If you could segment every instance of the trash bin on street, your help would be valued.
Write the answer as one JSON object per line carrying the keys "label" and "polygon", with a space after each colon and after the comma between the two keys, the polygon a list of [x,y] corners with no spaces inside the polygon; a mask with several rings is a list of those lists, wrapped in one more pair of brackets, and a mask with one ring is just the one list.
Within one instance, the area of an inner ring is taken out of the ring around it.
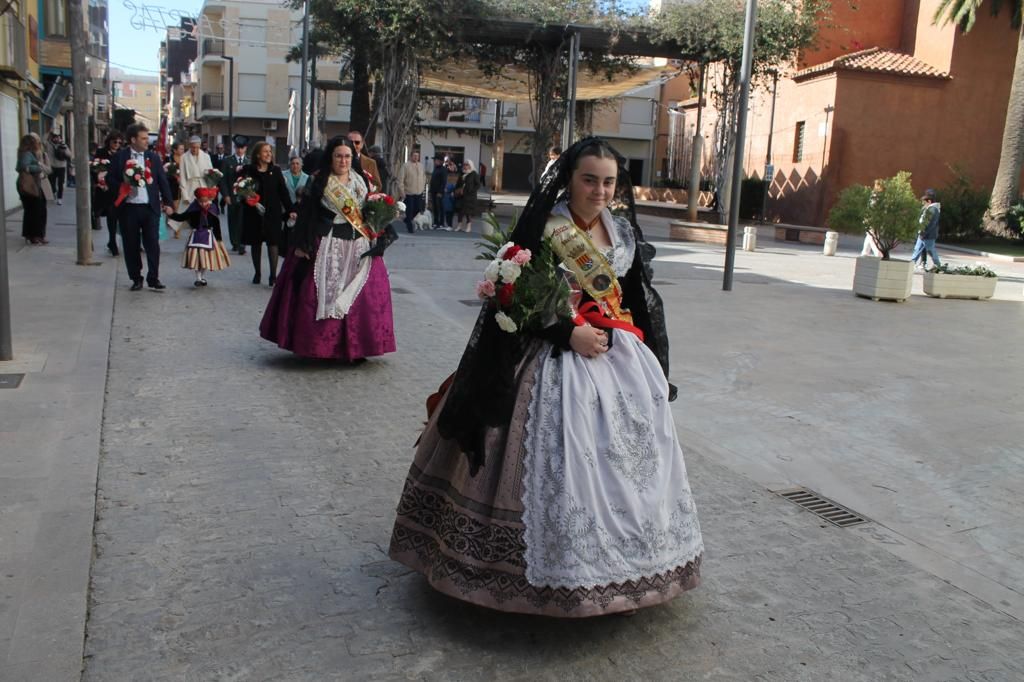
{"label": "trash bin on street", "polygon": [[838,245],[839,233],[835,231],[827,231],[825,237],[823,248],[823,252],[825,256],[835,256]]}
{"label": "trash bin on street", "polygon": [[742,248],[746,251],[755,251],[757,244],[757,226],[745,226],[744,231]]}

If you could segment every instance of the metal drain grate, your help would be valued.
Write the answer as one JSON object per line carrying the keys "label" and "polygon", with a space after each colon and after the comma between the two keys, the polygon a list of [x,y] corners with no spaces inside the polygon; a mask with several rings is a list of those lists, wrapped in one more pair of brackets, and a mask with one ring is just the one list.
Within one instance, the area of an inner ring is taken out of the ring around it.
{"label": "metal drain grate", "polygon": [[777,491],[779,495],[838,527],[845,528],[865,523],[869,520],[835,502],[803,488],[798,488],[793,490]]}
{"label": "metal drain grate", "polygon": [[410,294],[413,292],[409,290],[404,288],[397,287],[394,287],[390,290],[394,293],[399,294]]}
{"label": "metal drain grate", "polygon": [[17,389],[25,376],[22,372],[15,374],[0,374],[0,389]]}
{"label": "metal drain grate", "polygon": [[651,284],[657,286],[669,286],[677,284],[671,281],[663,280],[652,280]]}

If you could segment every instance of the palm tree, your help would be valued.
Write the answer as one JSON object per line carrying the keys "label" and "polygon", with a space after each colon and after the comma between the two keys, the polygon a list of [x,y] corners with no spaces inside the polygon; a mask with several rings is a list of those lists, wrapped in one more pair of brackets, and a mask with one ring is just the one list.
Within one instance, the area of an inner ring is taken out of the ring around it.
{"label": "palm tree", "polygon": [[[1019,31],[1018,45],[1003,134],[1000,160],[988,210],[983,218],[986,231],[1002,236],[1011,236],[1007,224],[1007,214],[1010,208],[1020,197],[1020,181],[1024,157],[1024,27],[1021,22],[1024,11],[1024,0],[988,0],[989,10],[995,16],[1007,5],[1009,10],[1011,26]],[[971,30],[975,22],[978,11],[986,0],[942,0],[934,17],[935,23],[955,23],[965,33]]]}

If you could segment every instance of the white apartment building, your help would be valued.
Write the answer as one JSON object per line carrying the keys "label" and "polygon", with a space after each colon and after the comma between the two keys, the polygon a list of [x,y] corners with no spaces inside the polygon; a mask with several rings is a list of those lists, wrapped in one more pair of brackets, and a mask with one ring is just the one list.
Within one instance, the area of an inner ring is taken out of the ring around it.
{"label": "white apartment building", "polygon": [[[197,31],[199,47],[193,71],[196,105],[193,113],[201,135],[208,137],[212,148],[217,142],[228,142],[229,132],[247,135],[251,141],[265,140],[275,145],[277,162],[285,161],[288,153],[287,134],[290,94],[300,92],[300,64],[286,61],[289,50],[300,43],[302,12],[282,8],[280,0],[207,0],[201,9]],[[318,119],[322,127],[322,134],[328,136],[345,132],[349,118],[350,92],[320,92]],[[339,62],[320,60],[317,65],[317,80],[338,80]],[[229,100],[233,87],[233,107]]]}

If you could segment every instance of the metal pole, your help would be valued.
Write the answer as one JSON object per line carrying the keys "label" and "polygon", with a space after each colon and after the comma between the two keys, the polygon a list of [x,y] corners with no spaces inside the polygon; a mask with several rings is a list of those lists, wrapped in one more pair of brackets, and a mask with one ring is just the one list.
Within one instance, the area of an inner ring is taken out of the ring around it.
{"label": "metal pole", "polygon": [[562,147],[567,148],[573,143],[574,135],[577,80],[579,57],[579,45],[580,37],[578,32],[573,32],[570,38],[569,70],[567,88],[567,128]]}
{"label": "metal pole", "polygon": [[756,0],[747,0],[742,61],[740,76],[740,96],[734,157],[733,162],[726,253],[723,282],[723,290],[731,292],[735,260],[736,236],[738,225],[742,182],[743,160],[743,149],[745,142],[754,42],[754,33],[757,11]]}
{"label": "metal pole", "polygon": [[315,128],[318,130],[314,123],[318,118],[318,101],[316,84],[317,55],[315,50],[310,59],[310,96],[309,125],[310,133],[309,148],[314,148],[319,146],[318,141],[313,139],[313,132]]}
{"label": "metal pole", "polygon": [[234,91],[234,58],[231,56],[222,56],[228,63],[229,70],[228,101],[228,132],[229,144],[228,148],[231,149],[234,143],[233,138],[233,113]]}
{"label": "metal pole", "polygon": [[[306,150],[306,122],[305,111],[308,99],[307,94],[307,81],[306,81],[308,62],[308,49],[309,5],[308,0],[304,0],[303,5],[302,57],[301,61],[300,90],[300,95],[299,100],[301,104],[298,116],[299,140],[300,154],[304,154]],[[314,115],[311,109],[310,116]]]}
{"label": "metal pole", "polygon": [[698,213],[703,155],[703,136],[701,124],[702,116],[702,107],[706,69],[705,64],[700,64],[699,87],[697,101],[697,121],[692,146],[690,175],[689,180],[688,203],[687,219],[691,222],[696,222]]}
{"label": "metal pole", "polygon": [[[72,86],[75,140],[80,141],[89,140],[89,117],[88,106],[91,99],[87,83],[86,40],[83,0],[68,0],[68,19],[72,66]],[[80,147],[74,157],[76,179],[83,180],[82,184],[76,187],[77,265],[91,265],[92,255],[90,177],[87,156]]]}
{"label": "metal pole", "polygon": [[765,220],[770,187],[773,180],[773,175],[774,167],[772,163],[772,151],[774,127],[774,121],[776,106],[778,75],[778,71],[773,71],[773,90],[769,132],[766,152],[764,182],[765,186],[762,203],[761,214],[762,223]]}
{"label": "metal pole", "polygon": [[[0,361],[10,361],[13,357],[11,322],[11,313],[9,289],[9,274],[7,252],[6,221],[6,210],[3,191],[0,187]],[[3,160],[2,139],[0,139],[0,167]],[[13,170],[0,168],[0,175],[6,176],[7,172]]]}

